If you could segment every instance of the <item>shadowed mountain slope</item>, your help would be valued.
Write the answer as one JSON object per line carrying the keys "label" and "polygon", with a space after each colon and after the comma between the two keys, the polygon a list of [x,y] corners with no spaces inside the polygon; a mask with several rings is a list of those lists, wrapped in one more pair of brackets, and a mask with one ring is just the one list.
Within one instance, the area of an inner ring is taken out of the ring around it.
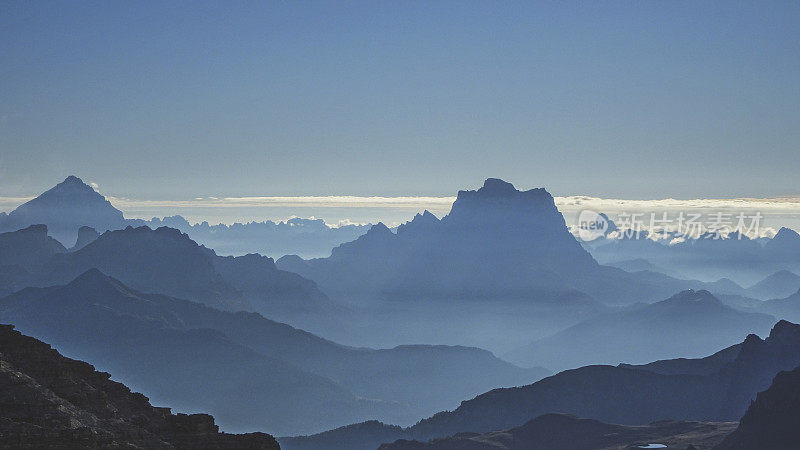
{"label": "shadowed mountain slope", "polygon": [[204,414],[171,414],[168,408],[152,407],[145,396],[132,392],[124,385],[109,379],[109,374],[95,371],[93,366],[83,362],[65,358],[45,343],[23,335],[8,325],[0,325],[0,401],[3,406],[0,421],[0,445],[18,448],[28,447],[45,448],[81,448],[110,447],[212,449],[279,449],[278,444],[271,436],[261,433],[234,435],[219,433],[212,416]]}

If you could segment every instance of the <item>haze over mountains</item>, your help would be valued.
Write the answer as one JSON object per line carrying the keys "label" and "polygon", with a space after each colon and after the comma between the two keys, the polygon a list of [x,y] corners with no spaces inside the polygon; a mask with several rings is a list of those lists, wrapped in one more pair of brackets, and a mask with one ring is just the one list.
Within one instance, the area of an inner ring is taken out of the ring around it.
{"label": "haze over mountains", "polygon": [[[545,448],[548,437],[564,443],[563,448],[600,448],[599,444],[626,446],[638,442],[646,435],[668,437],[670,426],[675,435],[690,431],[706,430],[694,436],[700,441],[710,438],[712,443],[721,441],[726,430],[731,430],[731,424],[660,423],[665,417],[681,421],[731,422],[739,419],[759,392],[768,388],[776,374],[800,366],[800,325],[782,321],[775,325],[765,340],[751,334],[742,342],[702,359],[682,359],[659,361],[647,365],[591,366],[565,371],[527,386],[493,390],[463,403],[456,410],[442,412],[405,429],[388,426],[354,426],[304,438],[279,438],[284,449],[337,447],[342,442],[364,442],[365,446],[349,448],[373,448],[377,436],[389,443],[399,439],[424,441],[451,436],[459,441],[448,447],[452,440],[436,441],[430,446],[399,441],[388,448],[486,448],[487,441],[501,439],[499,448],[524,436],[518,448]],[[595,421],[582,421],[562,416],[544,416],[552,413],[565,413]],[[575,440],[574,434],[582,431],[589,443],[584,445]],[[607,424],[651,425],[650,430]],[[541,432],[525,436],[526,429],[548,429],[547,435]],[[609,442],[608,432],[621,434]],[[490,433],[511,429],[503,433]]]}
{"label": "haze over mountains", "polygon": [[678,355],[691,358],[714,352],[750,334],[765,335],[776,321],[774,317],[766,314],[740,311],[725,305],[706,290],[697,291],[687,290],[662,301],[593,317],[544,339],[539,340],[505,355],[507,359],[524,365],[535,361],[557,370],[571,368],[587,364],[643,363],[657,359],[667,359]]}
{"label": "haze over mountains", "polygon": [[[432,346],[408,346],[384,350],[347,348],[256,314],[224,312],[193,302],[160,295],[140,293],[92,268],[63,287],[28,288],[0,300],[0,320],[13,323],[22,331],[56,345],[65,354],[93,362],[159,402],[186,410],[211,412],[227,430],[264,430],[282,434],[315,431],[369,418],[408,423],[498,384],[509,386],[529,382],[548,374],[544,370],[520,369],[493,357],[490,353],[472,348]],[[473,375],[465,379],[457,376],[468,367]],[[334,417],[328,413],[331,407],[339,411]]]}
{"label": "haze over mountains", "polygon": [[713,233],[706,233],[696,238],[669,235],[657,241],[651,240],[645,232],[640,238],[603,238],[584,244],[597,260],[605,264],[628,264],[633,261],[645,262],[652,269],[680,278],[690,277],[706,281],[715,281],[721,278],[728,278],[743,286],[751,286],[752,291],[748,294],[764,299],[771,296],[753,285],[768,276],[778,272],[800,273],[800,234],[783,226],[772,239],[753,239],[737,232],[721,237]]}
{"label": "haze over mountains", "polygon": [[460,191],[450,213],[440,221],[430,214],[419,215],[393,233],[380,223],[356,241],[336,247],[329,258],[302,261],[297,258],[280,258],[278,265],[314,280],[331,296],[379,296],[393,300],[423,298],[439,301],[458,298],[487,300],[532,298],[542,302],[550,301],[555,295],[583,290],[601,301],[617,303],[652,300],[653,291],[671,291],[682,283],[668,277],[642,281],[619,269],[600,266],[570,233],[550,194],[542,188],[519,192],[510,184],[498,179],[488,179],[478,191]]}
{"label": "haze over mountains", "polygon": [[[429,438],[444,438],[438,446],[527,446],[549,426],[565,436],[584,429],[588,441],[615,432],[620,446],[651,436],[675,440],[681,429],[696,442],[718,443],[740,417],[757,392],[766,388],[776,372],[800,366],[800,330],[784,320],[800,318],[800,278],[792,270],[794,236],[787,230],[766,241],[700,239],[690,244],[692,255],[706,255],[713,270],[735,267],[737,254],[750,264],[769,257],[771,272],[745,287],[727,278],[707,282],[670,276],[662,265],[669,258],[651,262],[642,255],[685,251],[655,242],[580,244],[569,230],[551,195],[543,188],[521,191],[500,179],[487,179],[479,190],[459,192],[449,214],[440,219],[426,211],[393,230],[380,223],[332,249],[329,257],[308,260],[292,254],[276,260],[256,253],[224,257],[174,227],[149,227],[125,218],[99,194],[74,176],[0,220],[0,225],[15,228],[0,235],[0,320],[52,345],[66,355],[91,362],[158,403],[189,412],[210,412],[225,430],[311,436],[280,439],[285,448],[372,448],[406,438],[394,447],[430,446]],[[211,227],[169,218],[148,223],[171,224],[214,235],[244,232],[241,227]],[[297,220],[287,225],[322,237],[324,224]],[[599,264],[593,254],[611,255],[611,248],[621,249],[618,268]],[[249,246],[242,234],[233,240]]]}

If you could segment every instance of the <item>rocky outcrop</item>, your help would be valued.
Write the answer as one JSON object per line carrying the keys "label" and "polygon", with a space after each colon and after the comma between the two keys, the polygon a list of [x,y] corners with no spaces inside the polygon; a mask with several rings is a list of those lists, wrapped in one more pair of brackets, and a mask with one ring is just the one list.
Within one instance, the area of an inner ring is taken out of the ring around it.
{"label": "rocky outcrop", "polygon": [[235,435],[220,433],[211,416],[206,414],[172,414],[169,408],[153,407],[144,395],[133,392],[123,384],[110,380],[110,374],[96,371],[92,365],[64,357],[45,343],[23,335],[10,325],[0,325],[0,447],[91,447],[124,446],[151,448],[220,448],[279,449],[273,437],[262,433]]}

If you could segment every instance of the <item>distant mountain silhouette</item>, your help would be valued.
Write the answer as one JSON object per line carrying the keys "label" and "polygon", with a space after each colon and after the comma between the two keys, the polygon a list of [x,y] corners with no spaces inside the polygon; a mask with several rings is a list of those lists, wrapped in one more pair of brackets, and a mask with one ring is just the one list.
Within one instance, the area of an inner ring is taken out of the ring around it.
{"label": "distant mountain silhouette", "polygon": [[663,419],[691,420],[734,421],[741,417],[756,394],[769,386],[776,373],[800,365],[800,326],[779,320],[765,340],[750,334],[744,341],[707,358],[691,360],[662,361],[648,365],[590,366],[565,371],[526,386],[493,390],[464,402],[456,410],[436,414],[403,431],[398,438],[424,441],[468,432],[480,434],[517,427],[536,417],[555,412],[565,413],[615,424],[640,425]]}
{"label": "distant mountain silhouette", "polygon": [[747,293],[752,297],[765,300],[767,299],[784,298],[796,292],[800,289],[800,276],[787,270],[781,270],[769,276],[747,289]]}
{"label": "distant mountain silhouette", "polygon": [[568,303],[563,292],[583,292],[599,300],[614,303],[655,300],[658,293],[664,296],[690,285],[686,282],[653,273],[640,277],[616,268],[600,266],[570,233],[550,194],[543,188],[520,191],[502,180],[489,178],[479,190],[460,191],[449,214],[439,221],[429,213],[419,215],[393,233],[383,224],[374,225],[368,233],[355,240],[335,248],[329,258],[303,261],[295,257],[278,259],[278,266],[298,273],[317,282],[332,297],[354,296],[381,297],[392,299],[524,299],[530,302],[549,302],[557,295],[560,303]]}
{"label": "distant mountain silhouette", "polygon": [[[495,386],[510,386],[528,383],[547,374],[543,369],[521,369],[496,358],[488,352],[472,348],[418,345],[378,350],[345,347],[253,313],[219,311],[200,304],[161,295],[139,293],[93,268],[63,287],[29,288],[0,300],[0,320],[13,323],[21,330],[54,344],[63,351],[123,376],[125,381],[160,402],[188,409],[213,412],[222,425],[237,430],[260,429],[283,434],[311,432],[372,418],[407,424],[435,411],[457,405],[460,400]],[[470,377],[462,376],[465,370],[470,370]]]}
{"label": "distant mountain silhouette", "polygon": [[164,226],[181,230],[194,240],[224,255],[241,255],[255,252],[276,257],[289,253],[297,253],[312,257],[327,256],[333,247],[356,238],[367,231],[370,225],[348,224],[333,227],[328,225],[321,219],[293,218],[280,223],[272,221],[211,225],[207,222],[191,224],[184,218],[178,215],[147,220],[139,219],[125,219],[122,212],[114,207],[106,198],[77,177],[71,175],[62,182],[8,214],[0,211],[0,233],[14,231],[36,224],[46,224],[52,236],[67,247],[79,248],[84,245],[76,245],[80,226],[91,227],[101,234],[106,231],[122,229],[128,226],[138,227],[148,226],[154,229]]}
{"label": "distant mountain silhouette", "polygon": [[122,212],[115,208],[100,194],[80,179],[74,176],[69,176],[64,181],[33,199],[19,206],[0,221],[0,231],[13,231],[34,224],[44,224],[48,226],[49,234],[66,245],[72,246],[77,237],[77,230],[82,226],[89,226],[99,230],[117,229],[125,225]]}
{"label": "distant mountain silhouette", "polygon": [[797,292],[784,298],[774,299],[765,301],[758,305],[758,310],[776,317],[779,318],[795,322],[800,322],[800,289]]}
{"label": "distant mountain silhouette", "polygon": [[562,331],[550,337],[542,339],[506,355],[509,360],[523,364],[539,364],[556,369],[571,368],[591,364],[641,363],[655,359],[682,357],[695,357],[715,351],[750,334],[767,334],[776,319],[770,315],[738,311],[724,304],[707,291],[687,290],[662,301],[628,310],[596,316]]}
{"label": "distant mountain silhouette", "polygon": [[[645,448],[651,444],[657,443],[666,447],[684,449],[692,445],[698,445],[702,448],[707,448],[721,441],[736,426],[735,422],[720,423],[708,422],[684,422],[667,420],[656,422],[646,425],[630,426],[604,423],[593,419],[585,419],[563,414],[548,414],[533,419],[521,426],[505,430],[481,434],[475,433],[462,433],[443,439],[438,439],[424,443],[417,441],[399,440],[391,444],[380,445],[379,450],[461,450],[465,449],[486,450],[588,450],[603,449],[607,450]],[[292,450],[288,445],[285,449]]]}
{"label": "distant mountain silhouette", "polygon": [[11,448],[103,448],[109,447],[153,448],[278,449],[278,445],[272,436],[261,433],[238,435],[220,433],[211,416],[204,414],[172,414],[168,408],[157,408],[150,405],[148,398],[109,378],[109,374],[95,371],[93,366],[83,362],[65,358],[45,343],[23,335],[10,325],[0,325],[0,397],[3,413],[0,422],[0,446]]}
{"label": "distant mountain silhouette", "polygon": [[763,392],[758,393],[757,397],[744,414],[737,429],[724,440],[715,450],[745,450],[761,448],[779,450],[790,450],[798,448],[800,441],[800,380],[800,367],[793,370],[782,372],[776,375],[770,387]]}
{"label": "distant mountain silhouette", "polygon": [[223,255],[241,255],[249,253],[256,253],[276,257],[283,255],[296,253],[308,257],[321,257],[328,256],[333,248],[343,243],[351,241],[368,231],[371,225],[349,224],[333,227],[326,224],[322,219],[292,218],[282,222],[269,221],[211,225],[207,222],[191,224],[183,217],[177,215],[143,221],[137,220],[129,220],[129,224],[137,226],[146,225],[152,228],[164,226],[181,230],[197,242],[211,248]]}
{"label": "distant mountain silhouette", "polygon": [[672,235],[657,241],[642,236],[638,239],[628,237],[597,240],[583,244],[600,263],[619,266],[635,260],[644,261],[658,268],[660,272],[680,278],[698,278],[702,280],[715,280],[721,278],[729,278],[741,285],[751,285],[771,274],[780,270],[800,271],[800,236],[796,231],[783,227],[772,239],[753,239],[735,232],[721,238],[712,233],[705,233],[696,238]]}
{"label": "distant mountain silhouette", "polygon": [[[680,280],[651,271],[633,273],[598,264],[569,231],[551,195],[543,188],[521,191],[505,181],[489,178],[478,190],[460,191],[449,214],[440,220],[429,213],[418,214],[409,222],[398,227],[395,233],[383,224],[377,224],[357,239],[334,248],[330,257],[304,260],[296,255],[282,257],[275,262],[279,268],[297,273],[314,281],[334,301],[367,313],[346,315],[333,324],[317,323],[305,326],[350,345],[363,345],[377,341],[388,347],[406,341],[409,337],[430,342],[465,343],[503,353],[607,311],[607,306],[659,301],[685,289],[703,289],[707,284],[694,280]],[[446,316],[446,321],[433,319]]]}

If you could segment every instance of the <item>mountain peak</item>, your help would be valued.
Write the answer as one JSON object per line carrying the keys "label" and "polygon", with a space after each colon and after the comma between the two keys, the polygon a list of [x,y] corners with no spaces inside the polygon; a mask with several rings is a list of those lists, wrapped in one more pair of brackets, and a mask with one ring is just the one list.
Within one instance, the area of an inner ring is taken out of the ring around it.
{"label": "mountain peak", "polygon": [[68,285],[89,283],[90,284],[101,282],[107,282],[111,279],[96,268],[91,268],[84,272],[73,280]]}
{"label": "mountain peak", "polygon": [[70,292],[74,294],[82,301],[90,300],[93,298],[103,298],[104,301],[119,295],[128,295],[129,289],[116,279],[106,275],[97,268],[92,268],[87,270],[75,278],[63,287],[64,292]]}
{"label": "mountain peak", "polygon": [[785,320],[779,320],[773,327],[767,339],[769,342],[786,343],[790,343],[794,344],[800,341],[800,325],[789,322]]}
{"label": "mountain peak", "polygon": [[513,193],[518,192],[514,185],[501,179],[497,178],[487,178],[484,183],[482,187],[477,191],[481,192],[495,194],[502,194]]}
{"label": "mountain peak", "polygon": [[800,235],[799,233],[791,229],[783,226],[773,238],[776,242],[786,240],[800,240]]}
{"label": "mountain peak", "polygon": [[392,234],[391,230],[387,226],[381,222],[374,225],[368,230],[367,235],[381,235]]}
{"label": "mountain peak", "polygon": [[70,175],[51,189],[45,192],[45,194],[50,193],[54,193],[66,191],[69,193],[73,193],[82,191],[86,193],[93,193],[101,197],[103,197],[93,189],[91,186],[87,184],[81,179],[73,175]]}
{"label": "mountain peak", "polygon": [[74,175],[68,175],[70,176],[66,177],[62,184],[80,184],[85,185],[85,184],[81,179]]}
{"label": "mountain peak", "polygon": [[665,302],[674,303],[693,303],[713,305],[723,305],[722,302],[707,290],[697,290],[690,289],[679,292],[665,301]]}
{"label": "mountain peak", "polygon": [[52,236],[62,242],[71,244],[77,240],[77,230],[82,226],[90,226],[99,231],[120,228],[124,223],[124,218],[122,212],[114,207],[106,198],[76,176],[70,175],[66,179],[35,198],[19,206],[6,217],[0,227],[6,229],[17,229],[33,224],[47,224]]}

